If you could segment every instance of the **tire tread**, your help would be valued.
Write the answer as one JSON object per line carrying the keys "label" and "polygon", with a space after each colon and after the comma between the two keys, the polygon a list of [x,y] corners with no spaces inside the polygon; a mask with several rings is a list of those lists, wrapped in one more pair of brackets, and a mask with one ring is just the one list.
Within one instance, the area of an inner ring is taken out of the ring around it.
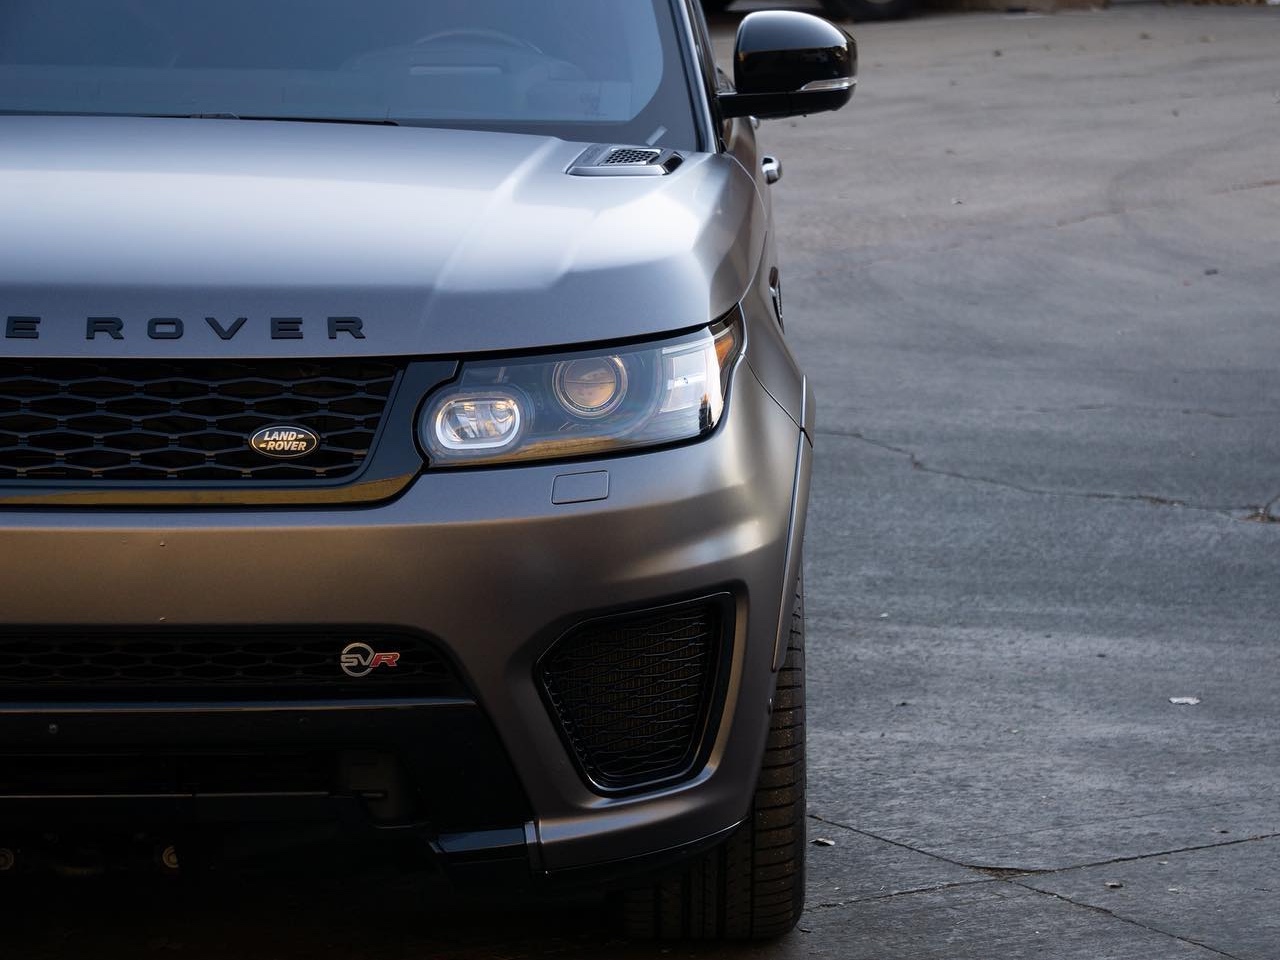
{"label": "tire tread", "polygon": [[763,762],[747,819],[728,839],[683,870],[625,895],[622,916],[628,936],[641,939],[701,939],[764,940],[778,937],[794,928],[803,909],[806,841],[805,776],[804,627],[803,578],[798,579],[786,657],[778,676]]}

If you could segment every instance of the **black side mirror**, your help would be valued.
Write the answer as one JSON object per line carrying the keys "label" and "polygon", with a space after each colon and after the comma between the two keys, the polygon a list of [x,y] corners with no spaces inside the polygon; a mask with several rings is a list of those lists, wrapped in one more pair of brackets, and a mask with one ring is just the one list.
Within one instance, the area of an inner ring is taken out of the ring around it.
{"label": "black side mirror", "polygon": [[756,116],[762,118],[778,118],[840,109],[851,98],[856,82],[856,43],[845,31],[818,17],[794,11],[759,11],[747,15],[740,24],[735,45],[735,93],[720,94],[718,100],[723,117]]}

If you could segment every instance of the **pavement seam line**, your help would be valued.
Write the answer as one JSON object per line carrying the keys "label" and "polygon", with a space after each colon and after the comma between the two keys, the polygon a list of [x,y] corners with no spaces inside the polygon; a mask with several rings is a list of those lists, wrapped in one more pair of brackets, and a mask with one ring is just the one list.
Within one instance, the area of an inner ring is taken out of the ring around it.
{"label": "pavement seam line", "polygon": [[[1217,810],[1221,808],[1241,805],[1242,801],[1238,799],[1232,799],[1204,804],[1181,805],[1170,807],[1162,807],[1142,812],[1115,817],[1098,817],[1082,820],[1075,820],[1050,827],[962,837],[945,845],[950,846],[960,844],[969,845],[986,841],[1003,839],[1016,836],[1029,837],[1042,833],[1050,833],[1067,829],[1094,826],[1100,824],[1118,824],[1166,814],[1186,814]],[[1256,839],[1252,837],[1244,839]],[[1229,843],[1235,841],[1223,841]]]}
{"label": "pavement seam line", "polygon": [[1119,914],[1108,908],[1078,901],[1064,895],[1049,891],[1041,890],[1015,880],[1007,880],[1009,884],[1031,892],[1052,898],[1079,908],[1099,913],[1157,935],[1167,937],[1181,943],[1197,947],[1229,960],[1243,960],[1245,959],[1218,949],[1208,944],[1185,937],[1150,925],[1133,918]]}
{"label": "pavement seam line", "polygon": [[1227,197],[1238,193],[1275,188],[1280,185],[1280,180],[1273,179],[1246,183],[1230,184],[1206,191],[1194,197],[1180,198],[1175,200],[1161,199],[1131,204],[1119,203],[1113,204],[1106,210],[1099,210],[1056,221],[1053,228],[1060,228],[1073,226],[1100,219],[1109,219],[1129,216],[1136,213],[1173,210],[1180,206],[1199,199]]}
{"label": "pavement seam line", "polygon": [[[1022,235],[1056,231],[1100,220],[1127,218],[1135,214],[1176,210],[1179,204],[1200,199],[1216,199],[1254,190],[1270,189],[1280,185],[1280,181],[1268,180],[1253,183],[1227,185],[1184,200],[1173,201],[1161,200],[1131,204],[1119,204],[1110,208],[1050,221],[1031,221],[1019,224],[1004,224],[1008,232],[1001,233],[979,232],[991,225],[978,220],[958,228],[959,236],[926,249],[882,256],[848,265],[854,270],[867,270],[874,267],[953,252],[972,244],[984,245]],[[793,275],[792,282],[800,280],[809,284],[824,279],[819,272]]]}
{"label": "pavement seam line", "polygon": [[1044,876],[1060,874],[1071,871],[1132,862],[1155,858],[1214,849],[1280,838],[1280,833],[1271,833],[1211,843],[1121,857],[1049,869],[1019,871],[1020,875],[1033,876]]}
{"label": "pavement seam line", "polygon": [[1254,521],[1267,523],[1280,522],[1280,517],[1273,513],[1273,509],[1280,501],[1280,493],[1268,500],[1254,515],[1247,518]]}
{"label": "pavement seam line", "polygon": [[838,821],[832,820],[818,814],[810,813],[806,815],[811,819],[846,830],[853,833],[915,853],[920,854],[950,865],[970,870],[976,870],[972,866],[926,850],[919,849],[908,844],[875,834]]}
{"label": "pavement seam line", "polygon": [[956,866],[985,874],[996,879],[1009,880],[1010,876],[994,876],[994,874],[1008,872],[1016,877],[1031,876],[1051,876],[1071,871],[1131,862],[1160,857],[1220,848],[1279,838],[1280,833],[1270,833],[1205,844],[1139,854],[1052,868],[1014,868],[991,865],[976,865],[949,858],[941,854],[882,836],[810,812],[807,818],[823,823]]}
{"label": "pavement seam line", "polygon": [[817,434],[859,441],[908,458],[913,469],[923,472],[959,480],[1009,489],[1032,495],[1092,500],[1144,503],[1151,506],[1172,507],[1215,514],[1233,520],[1250,519],[1239,515],[1246,512],[1256,519],[1264,508],[1253,505],[1238,507],[1217,507],[1194,504],[1181,500],[1146,494],[1130,494],[1046,489],[1026,486],[1000,479],[945,470],[927,465],[913,451],[884,442],[855,431],[844,432],[818,429]]}
{"label": "pavement seam line", "polygon": [[1053,407],[1020,407],[998,408],[991,411],[1006,414],[1026,414],[1043,415],[1081,413],[1101,413],[1118,412],[1159,416],[1196,416],[1222,420],[1273,419],[1280,415],[1280,411],[1272,410],[1233,413],[1207,408],[1170,407],[1095,403]]}
{"label": "pavement seam line", "polygon": [[971,887],[1001,882],[995,878],[984,877],[972,880],[958,881],[922,886],[875,896],[857,897],[849,900],[835,901],[825,901],[806,906],[805,910],[831,909],[885,901],[897,898],[923,893],[929,893],[964,887]]}

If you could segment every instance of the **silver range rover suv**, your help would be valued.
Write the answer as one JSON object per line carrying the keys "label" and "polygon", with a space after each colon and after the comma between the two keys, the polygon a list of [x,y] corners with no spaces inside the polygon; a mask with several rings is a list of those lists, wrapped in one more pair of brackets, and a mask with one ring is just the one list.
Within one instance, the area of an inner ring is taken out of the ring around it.
{"label": "silver range rover suv", "polygon": [[633,935],[760,938],[790,930],[802,909],[804,844],[804,688],[801,551],[810,474],[813,397],[785,342],[769,188],[781,168],[756,148],[756,119],[836,110],[852,95],[856,50],[845,32],[801,12],[754,12],[740,24],[733,82],[717,71],[697,0],[6,0],[0,7],[0,869],[21,872],[59,861],[58,837],[95,845],[110,866],[149,860],[186,871],[211,862],[230,830],[276,846],[295,833],[427,857],[456,877],[614,890]]}

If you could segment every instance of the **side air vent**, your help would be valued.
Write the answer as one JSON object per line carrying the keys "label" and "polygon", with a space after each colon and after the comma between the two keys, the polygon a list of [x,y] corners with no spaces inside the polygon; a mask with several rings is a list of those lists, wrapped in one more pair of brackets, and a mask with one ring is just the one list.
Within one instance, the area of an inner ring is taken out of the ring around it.
{"label": "side air vent", "polygon": [[677,780],[693,772],[712,733],[732,628],[732,607],[727,596],[721,596],[581,624],[557,641],[540,661],[538,671],[547,704],[579,766],[593,785],[604,791],[631,790]]}
{"label": "side air vent", "polygon": [[572,176],[661,176],[673,172],[683,161],[683,157],[674,151],[655,147],[605,144],[592,146],[577,158],[567,171]]}
{"label": "side air vent", "polygon": [[620,147],[610,151],[601,162],[602,165],[647,165],[652,164],[661,156],[662,150],[651,148],[642,149],[638,148]]}

